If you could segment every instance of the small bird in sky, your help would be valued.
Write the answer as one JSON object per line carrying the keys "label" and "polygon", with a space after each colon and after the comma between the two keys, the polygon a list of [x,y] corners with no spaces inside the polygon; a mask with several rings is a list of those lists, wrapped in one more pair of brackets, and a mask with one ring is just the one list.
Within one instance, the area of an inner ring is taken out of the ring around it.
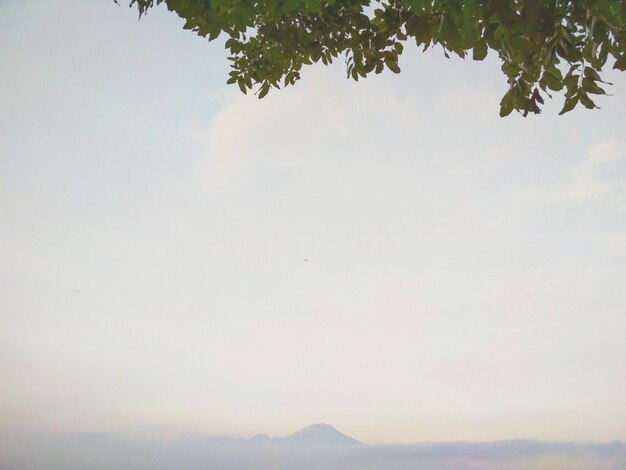
{"label": "small bird in sky", "polygon": [[308,259],[306,258],[304,258],[304,262],[308,262]]}

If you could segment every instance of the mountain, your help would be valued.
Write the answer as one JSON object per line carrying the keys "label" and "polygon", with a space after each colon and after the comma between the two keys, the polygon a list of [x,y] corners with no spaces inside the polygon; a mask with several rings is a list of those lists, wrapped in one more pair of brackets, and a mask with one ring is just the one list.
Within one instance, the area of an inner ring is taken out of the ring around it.
{"label": "mountain", "polygon": [[360,444],[362,443],[340,432],[330,425],[322,423],[318,423],[304,428],[279,440],[286,444],[290,444],[310,446],[340,446]]}
{"label": "mountain", "polygon": [[261,433],[260,433],[251,438],[248,439],[248,443],[249,442],[256,444],[262,444],[270,442],[272,442],[272,438],[270,438],[267,434]]}

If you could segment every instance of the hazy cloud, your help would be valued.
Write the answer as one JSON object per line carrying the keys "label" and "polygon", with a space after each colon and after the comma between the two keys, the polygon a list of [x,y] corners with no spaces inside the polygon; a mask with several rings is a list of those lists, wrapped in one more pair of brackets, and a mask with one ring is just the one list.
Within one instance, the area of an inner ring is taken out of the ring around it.
{"label": "hazy cloud", "polygon": [[565,186],[556,190],[554,196],[556,200],[579,202],[589,202],[608,203],[613,205],[622,212],[626,212],[626,155],[623,150],[625,146],[615,139],[610,139],[598,143],[592,146],[583,160],[572,168]]}
{"label": "hazy cloud", "polygon": [[615,470],[626,464],[626,444],[618,442],[602,444],[567,442],[562,443],[531,440],[516,440],[478,443],[466,442],[346,446],[342,447],[290,446],[275,440],[249,440],[192,436],[166,440],[126,437],[114,434],[86,434],[51,437],[40,435],[4,433],[0,446],[0,464],[7,470],[69,470],[89,468],[96,470],[112,468],[142,470],[172,469],[199,470],[278,470],[305,469],[309,470],[388,469],[408,470],[496,469],[500,470],[529,469],[544,469]]}

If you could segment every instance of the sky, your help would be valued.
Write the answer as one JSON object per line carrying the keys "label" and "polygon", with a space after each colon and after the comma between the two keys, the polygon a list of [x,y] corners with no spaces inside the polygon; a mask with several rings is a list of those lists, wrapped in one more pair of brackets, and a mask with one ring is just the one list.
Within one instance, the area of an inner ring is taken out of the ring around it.
{"label": "sky", "polygon": [[346,79],[343,64],[307,67],[297,85],[257,100],[225,84],[229,67],[221,41],[210,43],[181,28],[184,21],[158,7],[138,22],[136,11],[105,0],[2,0],[0,10],[0,431],[58,434],[109,432],[250,436],[262,432],[280,437],[315,422],[328,422],[356,439],[373,443],[530,438],[550,440],[626,441],[626,159],[624,131],[626,80],[616,72],[606,72],[612,96],[597,99],[602,110],[579,109],[557,117],[563,97],[555,97],[540,116],[498,118],[498,103],[507,86],[494,56],[481,63],[444,58],[440,50],[422,54],[409,47],[401,58],[402,74],[386,73],[356,83]]}

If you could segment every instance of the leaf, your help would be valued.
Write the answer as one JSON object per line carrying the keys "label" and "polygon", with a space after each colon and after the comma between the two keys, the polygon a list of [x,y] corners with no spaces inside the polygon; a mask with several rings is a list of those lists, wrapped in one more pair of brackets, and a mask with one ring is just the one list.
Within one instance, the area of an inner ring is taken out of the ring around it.
{"label": "leaf", "polygon": [[606,94],[605,90],[600,87],[593,81],[587,78],[584,78],[582,82],[582,86],[584,90],[588,93],[599,95],[604,95]]}
{"label": "leaf", "polygon": [[562,81],[558,80],[551,74],[544,74],[544,80],[548,88],[554,91],[559,91],[563,88],[563,84]]}
{"label": "leaf", "polygon": [[400,67],[399,67],[397,62],[392,60],[388,60],[390,61],[386,61],[386,64],[389,69],[393,72],[397,74],[399,74],[401,71]]}
{"label": "leaf", "polygon": [[209,41],[213,41],[215,39],[220,35],[221,31],[222,30],[218,27],[211,30],[209,36]]}
{"label": "leaf", "polygon": [[478,61],[480,61],[484,60],[487,55],[488,51],[488,47],[486,41],[484,39],[477,42],[473,50],[473,60]]}
{"label": "leaf", "polygon": [[242,93],[247,94],[247,90],[243,79],[241,78],[240,77],[237,81],[237,83]]}
{"label": "leaf", "polygon": [[570,111],[579,102],[589,108],[592,94],[603,94],[601,75],[609,56],[615,60],[613,68],[626,71],[626,56],[623,45],[626,0],[393,0],[372,2],[364,0],[129,0],[143,16],[152,6],[162,3],[184,20],[184,27],[212,41],[224,32],[227,55],[236,74],[227,79],[229,84],[237,83],[242,92],[254,89],[259,96],[267,94],[265,83],[270,88],[295,83],[302,67],[318,61],[329,63],[340,54],[354,59],[347,65],[347,74],[356,80],[374,71],[379,74],[386,67],[399,74],[398,56],[405,51],[404,41],[414,41],[419,48],[425,50],[436,45],[443,48],[445,57],[455,54],[462,58],[471,53],[474,60],[483,61],[489,54],[498,57],[510,89],[500,103],[500,115],[508,115],[514,110],[527,113],[536,112],[544,96],[532,93],[534,89],[565,91],[565,103],[562,113]]}
{"label": "leaf", "polygon": [[585,67],[584,72],[584,77],[591,80],[595,81],[599,81],[603,83],[605,83],[596,71],[596,70],[590,67]]}
{"label": "leaf", "polygon": [[588,109],[594,109],[598,107],[595,104],[583,90],[580,90],[578,94],[581,104],[582,104]]}
{"label": "leaf", "polygon": [[497,41],[501,43],[506,44],[507,39],[508,37],[508,33],[507,29],[504,25],[500,24],[499,24],[494,32],[494,36],[496,40]]}
{"label": "leaf", "polygon": [[616,69],[622,71],[626,71],[626,54],[622,54],[616,61],[612,69]]}
{"label": "leaf", "polygon": [[268,83],[266,81],[261,87],[258,97],[260,99],[264,98],[268,93],[270,89],[270,87]]}
{"label": "leaf", "polygon": [[564,81],[563,80],[563,77],[562,72],[554,65],[550,65],[552,66],[546,66],[545,72],[560,82]]}
{"label": "leaf", "polygon": [[509,115],[513,111],[514,107],[514,96],[511,89],[508,91],[502,99],[500,103],[500,117],[505,117]]}
{"label": "leaf", "polygon": [[566,100],[564,106],[559,114],[560,115],[562,115],[574,109],[579,100],[578,96],[574,96]]}
{"label": "leaf", "polygon": [[284,11],[287,12],[291,12],[297,9],[300,3],[296,0],[285,0],[283,6]]}
{"label": "leaf", "polygon": [[566,76],[563,82],[567,88],[569,92],[573,92],[572,91],[577,89],[579,81],[580,76],[578,75],[569,75],[567,76]]}

